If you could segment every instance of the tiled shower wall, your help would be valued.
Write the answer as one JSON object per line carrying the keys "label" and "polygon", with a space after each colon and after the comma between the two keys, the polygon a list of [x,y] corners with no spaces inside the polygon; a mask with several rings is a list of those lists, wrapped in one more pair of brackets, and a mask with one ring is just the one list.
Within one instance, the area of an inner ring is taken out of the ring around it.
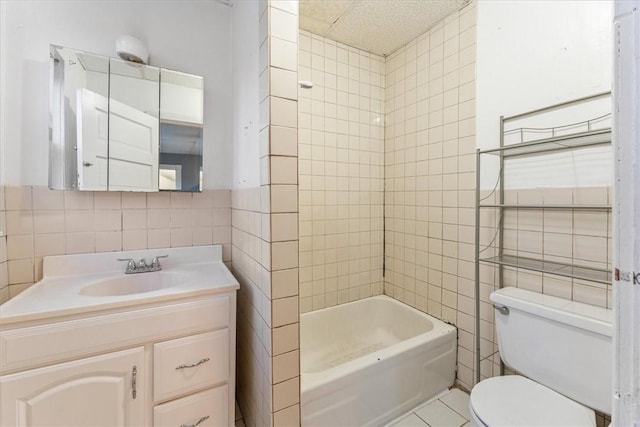
{"label": "tiled shower wall", "polygon": [[476,129],[475,112],[476,4],[471,3],[389,56],[386,62],[385,212],[385,293],[425,312],[456,325],[459,329],[458,362],[458,382],[469,390],[472,384],[474,315],[474,209]]}
{"label": "tiled shower wall", "polygon": [[232,190],[232,268],[241,285],[238,295],[238,358],[237,399],[247,426],[300,426],[298,251],[297,84],[298,14],[297,1],[282,1],[270,0],[259,3],[259,95],[260,187]]}
{"label": "tiled shower wall", "polygon": [[[474,250],[475,216],[475,107],[476,7],[473,2],[387,58],[386,69],[385,210],[385,293],[458,327],[458,383],[469,390],[473,384],[475,318]],[[611,212],[606,210],[597,211],[542,209],[507,210],[504,219],[504,246],[506,255],[515,255],[607,269],[611,269]],[[610,285],[505,267],[503,283],[598,306],[611,307],[611,289]],[[495,311],[489,300],[489,294],[498,287],[498,267],[480,264],[480,296],[481,378],[499,375],[500,367],[494,324]],[[537,205],[549,204],[606,205],[611,203],[610,188],[538,188],[531,182],[531,188],[505,190],[505,203]],[[490,246],[481,257],[495,256],[497,216],[495,210],[483,210],[481,217],[481,246]],[[497,203],[496,195],[483,190],[484,203]]]}
{"label": "tiled shower wall", "polygon": [[384,58],[301,30],[299,37],[299,79],[313,82],[313,89],[299,88],[299,126],[300,264],[300,311],[307,312],[382,293],[383,230]]}
{"label": "tiled shower wall", "polygon": [[5,237],[0,241],[2,262],[1,267],[7,274],[2,273],[2,285],[0,293],[5,298],[11,298],[42,278],[42,260],[43,256],[128,250],[222,244],[224,261],[231,261],[231,197],[229,190],[206,190],[200,193],[161,192],[155,193],[56,191],[45,187],[7,186],[2,191],[5,212],[0,215],[6,223],[0,230],[6,231],[6,251],[4,247]]}

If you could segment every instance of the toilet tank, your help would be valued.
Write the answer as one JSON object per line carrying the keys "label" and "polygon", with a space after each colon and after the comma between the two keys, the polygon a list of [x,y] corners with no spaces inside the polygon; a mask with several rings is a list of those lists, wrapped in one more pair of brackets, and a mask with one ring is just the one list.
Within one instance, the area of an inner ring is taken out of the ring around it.
{"label": "toilet tank", "polygon": [[579,403],[610,415],[612,396],[613,312],[606,309],[512,287],[507,287],[493,292],[490,297],[496,307],[505,306],[509,309],[508,315],[496,310],[495,315],[497,339],[501,358],[506,365],[531,379],[552,389]]}

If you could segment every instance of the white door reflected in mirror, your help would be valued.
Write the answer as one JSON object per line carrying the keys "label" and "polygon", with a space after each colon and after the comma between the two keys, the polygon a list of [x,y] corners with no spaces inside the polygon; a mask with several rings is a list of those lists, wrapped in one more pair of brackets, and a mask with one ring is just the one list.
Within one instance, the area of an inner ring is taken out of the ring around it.
{"label": "white door reflected in mirror", "polygon": [[110,58],[109,87],[109,190],[118,191],[158,191],[159,137],[160,81],[160,72],[159,68]]}
{"label": "white door reflected in mirror", "polygon": [[78,188],[84,190],[107,190],[108,132],[108,99],[87,89],[77,89],[77,152]]}
{"label": "white door reflected in mirror", "polygon": [[112,99],[110,103],[109,168],[109,189],[119,191],[158,191],[158,119],[144,112]]}

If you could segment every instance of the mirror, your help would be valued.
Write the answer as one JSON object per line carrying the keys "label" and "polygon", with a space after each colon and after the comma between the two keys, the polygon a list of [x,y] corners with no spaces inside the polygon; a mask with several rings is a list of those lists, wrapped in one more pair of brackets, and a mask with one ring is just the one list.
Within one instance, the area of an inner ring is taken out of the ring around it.
{"label": "mirror", "polygon": [[95,191],[140,191],[151,192],[161,190],[202,191],[203,107],[203,77],[125,61],[52,45],[50,49],[51,62],[50,87],[50,148],[49,187],[53,189],[73,189]]}
{"label": "mirror", "polygon": [[161,190],[202,191],[203,110],[203,101],[204,89],[202,77],[165,69],[161,69],[161,73],[160,140],[160,179],[159,184]]}
{"label": "mirror", "polygon": [[[104,57],[74,50],[51,46],[50,126],[49,183],[50,188],[61,189],[69,189],[80,188],[90,190],[107,190],[108,132],[109,59]],[[84,154],[78,144],[88,141],[89,136],[77,131],[84,126],[94,128],[93,140],[89,143],[93,152]],[[90,183],[78,182],[83,170],[91,168],[93,175]],[[90,115],[88,110],[90,101],[94,104]],[[82,110],[83,101],[87,111]]]}
{"label": "mirror", "polygon": [[160,86],[160,70],[157,68],[111,58],[110,63],[109,131],[109,190],[120,191],[158,191],[159,133]]}

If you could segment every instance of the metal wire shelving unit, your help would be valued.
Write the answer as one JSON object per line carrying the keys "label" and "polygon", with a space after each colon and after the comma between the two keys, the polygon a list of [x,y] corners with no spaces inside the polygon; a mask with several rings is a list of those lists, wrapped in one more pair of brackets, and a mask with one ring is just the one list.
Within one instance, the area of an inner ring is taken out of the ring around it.
{"label": "metal wire shelving unit", "polygon": [[[534,258],[505,254],[504,239],[504,215],[507,210],[556,210],[611,211],[611,205],[581,204],[515,204],[505,203],[505,178],[504,170],[505,162],[512,159],[611,144],[612,131],[610,127],[598,127],[597,124],[610,118],[610,114],[563,126],[546,128],[521,128],[505,131],[505,126],[510,122],[610,96],[610,91],[589,96],[508,117],[500,117],[500,145],[496,148],[476,151],[476,196],[475,241],[475,280],[476,302],[475,336],[476,352],[475,381],[479,382],[481,377],[480,330],[480,268],[482,264],[494,265],[498,267],[497,283],[499,288],[504,287],[504,267],[511,267],[560,276],[606,284],[610,284],[612,279],[610,270],[547,260],[543,258]],[[481,159],[486,155],[499,157],[499,171],[498,180],[493,192],[497,192],[498,203],[482,203],[480,182],[481,172]],[[492,242],[482,248],[480,239],[481,219],[481,210],[496,209],[498,222],[496,233]],[[525,141],[526,132],[544,134],[546,137]],[[491,247],[495,247],[496,255],[483,257],[482,252]],[[520,140],[515,143],[506,144],[505,138],[514,136]]]}

